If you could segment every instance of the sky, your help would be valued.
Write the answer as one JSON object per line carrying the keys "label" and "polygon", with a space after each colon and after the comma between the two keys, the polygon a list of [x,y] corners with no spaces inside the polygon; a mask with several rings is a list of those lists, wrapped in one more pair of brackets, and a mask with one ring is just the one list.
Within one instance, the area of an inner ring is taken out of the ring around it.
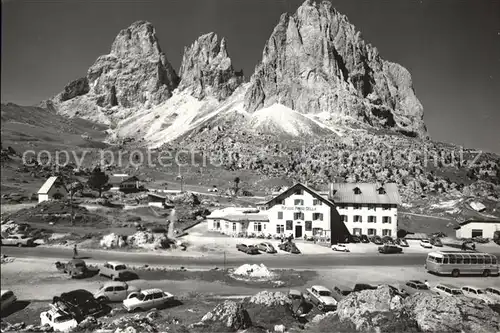
{"label": "sky", "polygon": [[[178,72],[184,48],[192,43],[199,35],[213,31],[226,38],[228,51],[236,70],[243,69],[246,77],[250,77],[261,58],[264,45],[283,12],[293,13],[303,0],[104,0],[100,1],[52,0],[2,0],[1,87],[1,102],[11,102],[23,105],[33,105],[60,92],[68,82],[83,76],[98,56],[109,53],[112,42],[119,31],[137,20],[148,20],[155,26],[161,47],[174,67]],[[376,46],[384,59],[399,63],[411,72],[417,96],[424,106],[424,120],[433,139],[482,150],[500,153],[500,0],[332,0],[333,5],[348,17],[361,33],[366,41]]]}

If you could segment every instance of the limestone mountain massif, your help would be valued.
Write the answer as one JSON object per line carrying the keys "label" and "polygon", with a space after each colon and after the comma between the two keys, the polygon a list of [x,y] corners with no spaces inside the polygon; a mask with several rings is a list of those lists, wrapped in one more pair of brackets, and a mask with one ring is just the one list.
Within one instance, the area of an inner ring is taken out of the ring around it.
{"label": "limestone mountain massif", "polygon": [[[169,62],[160,45],[154,28],[150,22],[139,21],[119,32],[112,45],[110,53],[99,57],[83,77],[68,84],[60,94],[44,103],[49,109],[71,117],[77,116],[114,126],[114,137],[126,136],[144,140],[146,145],[155,147],[207,128],[212,128],[233,118],[236,111],[244,119],[228,125],[238,131],[245,130],[255,134],[266,133],[289,137],[322,136],[336,133],[329,126],[340,123],[357,123],[365,127],[394,131],[411,137],[428,138],[423,118],[423,107],[415,95],[410,74],[404,67],[382,59],[376,48],[365,42],[354,26],[327,1],[318,3],[307,0],[292,14],[283,14],[264,47],[262,58],[247,84],[241,71],[236,71],[228,52],[227,40],[214,33],[204,34],[186,47],[178,74]],[[181,113],[173,110],[186,110]]]}

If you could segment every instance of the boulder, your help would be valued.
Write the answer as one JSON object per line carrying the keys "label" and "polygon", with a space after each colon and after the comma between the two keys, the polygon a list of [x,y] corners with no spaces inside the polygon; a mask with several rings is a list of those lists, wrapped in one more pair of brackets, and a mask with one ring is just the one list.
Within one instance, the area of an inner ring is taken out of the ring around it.
{"label": "boulder", "polygon": [[276,326],[282,327],[281,326],[290,328],[295,326],[297,322],[293,315],[291,308],[291,302],[286,293],[280,292],[275,292],[263,291],[241,302],[248,313],[254,325],[264,328],[269,331],[273,331]]}
{"label": "boulder", "polygon": [[405,308],[416,321],[420,329],[424,332],[481,332],[483,333],[500,331],[500,315],[482,302],[470,298],[433,295],[423,294],[418,293],[406,299],[404,303]]}
{"label": "boulder", "polygon": [[243,307],[242,305],[233,301],[226,301],[223,303],[218,305],[211,311],[206,314],[196,326],[203,326],[209,332],[226,332],[235,331],[248,328],[252,326],[252,323],[247,311]]}

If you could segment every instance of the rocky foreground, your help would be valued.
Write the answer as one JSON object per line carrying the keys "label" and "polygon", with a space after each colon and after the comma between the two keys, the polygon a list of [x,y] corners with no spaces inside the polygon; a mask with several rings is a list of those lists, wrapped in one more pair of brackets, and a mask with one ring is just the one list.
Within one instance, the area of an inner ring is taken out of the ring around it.
{"label": "rocky foreground", "polygon": [[[285,293],[264,291],[241,301],[225,301],[206,314],[195,324],[185,325],[168,316],[168,312],[162,313],[155,310],[143,315],[138,314],[109,321],[102,319],[87,318],[75,331],[127,333],[142,332],[276,332],[296,332],[301,331],[318,332],[498,332],[500,328],[500,315],[485,304],[468,298],[442,296],[418,293],[405,299],[390,286],[384,285],[375,290],[367,290],[352,294],[339,302],[337,311],[319,315],[313,311],[308,314],[310,321],[300,322],[292,316],[291,302]],[[25,327],[23,323],[11,324],[2,321],[2,332],[25,331],[45,331],[45,327]]]}

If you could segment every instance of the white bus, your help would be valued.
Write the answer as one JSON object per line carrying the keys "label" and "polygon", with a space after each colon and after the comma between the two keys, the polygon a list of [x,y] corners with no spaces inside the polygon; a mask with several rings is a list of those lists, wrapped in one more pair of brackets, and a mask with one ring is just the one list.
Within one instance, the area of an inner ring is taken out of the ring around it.
{"label": "white bus", "polygon": [[462,274],[466,275],[468,274],[481,275],[485,277],[499,274],[499,266],[497,257],[491,254],[469,251],[436,251],[428,254],[425,266],[425,269],[429,272],[439,274],[450,274],[454,277],[458,277]]}

